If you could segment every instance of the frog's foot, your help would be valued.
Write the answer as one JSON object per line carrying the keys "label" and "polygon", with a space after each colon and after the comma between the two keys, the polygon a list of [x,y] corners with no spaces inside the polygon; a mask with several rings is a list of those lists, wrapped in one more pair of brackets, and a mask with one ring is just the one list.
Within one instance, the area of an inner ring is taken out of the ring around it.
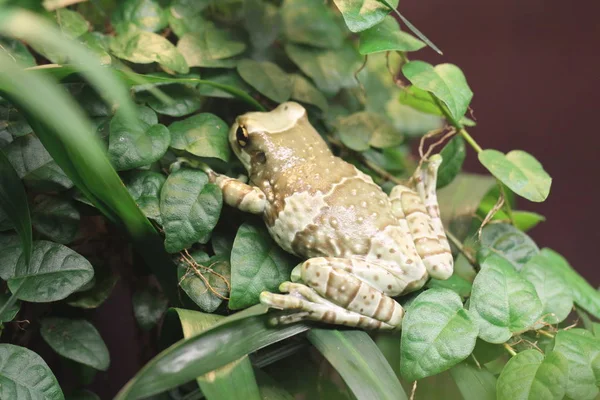
{"label": "frog's foot", "polygon": [[260,296],[260,302],[272,308],[283,310],[296,311],[291,313],[276,316],[270,321],[275,324],[286,324],[298,322],[304,320],[312,320],[332,324],[348,326],[371,330],[374,329],[391,330],[400,328],[400,321],[397,326],[343,308],[329,301],[322,297],[313,289],[300,283],[284,282],[279,287],[280,291],[288,294],[275,294],[267,292],[262,292]]}

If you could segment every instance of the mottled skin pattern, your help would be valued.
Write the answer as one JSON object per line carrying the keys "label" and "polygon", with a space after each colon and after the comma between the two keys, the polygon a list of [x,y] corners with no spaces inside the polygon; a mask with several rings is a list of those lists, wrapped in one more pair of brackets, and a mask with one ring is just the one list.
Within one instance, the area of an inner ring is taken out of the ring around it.
{"label": "mottled skin pattern", "polygon": [[415,173],[415,188],[398,185],[388,197],[370,178],[352,165],[333,155],[319,134],[309,123],[304,109],[296,103],[288,102],[267,113],[247,113],[237,118],[230,132],[230,143],[235,153],[247,169],[252,186],[208,170],[212,181],[222,188],[225,202],[244,211],[262,215],[273,238],[283,249],[307,260],[292,272],[292,281],[281,284],[280,291],[287,294],[261,293],[261,302],[275,308],[296,311],[277,318],[278,323],[289,323],[305,319],[370,329],[399,329],[404,312],[401,306],[390,297],[413,291],[423,286],[429,276],[445,280],[452,274],[453,261],[440,219],[435,190],[437,169],[441,161],[439,156],[432,157],[426,170]]}

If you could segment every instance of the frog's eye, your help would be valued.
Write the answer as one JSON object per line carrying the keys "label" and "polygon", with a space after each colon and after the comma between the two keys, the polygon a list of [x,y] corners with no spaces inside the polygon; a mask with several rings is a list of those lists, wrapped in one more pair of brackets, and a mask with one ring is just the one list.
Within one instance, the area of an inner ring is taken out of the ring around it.
{"label": "frog's eye", "polygon": [[244,147],[248,144],[249,140],[248,132],[247,132],[246,128],[240,125],[237,129],[236,132],[236,138],[238,143],[240,147]]}

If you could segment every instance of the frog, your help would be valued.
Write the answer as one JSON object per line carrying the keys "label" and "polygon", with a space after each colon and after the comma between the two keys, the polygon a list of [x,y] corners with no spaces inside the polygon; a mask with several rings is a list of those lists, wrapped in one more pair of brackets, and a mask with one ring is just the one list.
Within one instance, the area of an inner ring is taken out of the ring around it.
{"label": "frog", "polygon": [[294,102],[285,102],[270,111],[246,113],[237,117],[229,130],[229,143],[234,153],[247,171],[249,182],[217,173],[210,168],[206,169],[209,179],[221,188],[224,203],[243,211],[262,216],[270,235],[280,247],[304,260],[291,273],[290,279],[279,286],[280,293],[262,292],[259,301],[272,309],[287,310],[274,318],[274,323],[285,324],[308,320],[369,330],[399,330],[401,326],[405,309],[393,298],[421,289],[430,277],[445,280],[453,274],[453,258],[440,216],[436,193],[437,171],[442,160],[440,155],[431,156],[426,168],[418,168],[407,185],[395,185],[388,196],[371,177],[333,153],[324,139],[311,124],[304,107]]}

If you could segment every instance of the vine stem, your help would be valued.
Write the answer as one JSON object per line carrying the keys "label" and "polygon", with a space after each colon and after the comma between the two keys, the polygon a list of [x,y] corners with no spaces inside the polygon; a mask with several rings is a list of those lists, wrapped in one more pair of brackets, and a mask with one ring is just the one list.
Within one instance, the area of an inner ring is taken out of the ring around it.
{"label": "vine stem", "polygon": [[498,186],[500,187],[501,193],[505,200],[504,204],[506,212],[512,225],[515,225],[515,223],[510,203],[506,194],[505,186],[501,181],[497,179]]}
{"label": "vine stem", "polygon": [[459,130],[459,134],[466,140],[477,153],[479,153],[484,150],[479,146],[479,145],[473,138],[464,128],[465,127],[461,127]]}
{"label": "vine stem", "polygon": [[538,333],[549,338],[553,339],[554,337],[555,336],[550,333],[546,331],[542,330],[538,330],[537,333]]}
{"label": "vine stem", "polygon": [[478,264],[472,254],[465,249],[463,243],[455,236],[448,230],[445,231],[447,237],[452,243],[459,251],[469,262],[476,270],[480,269]]}
{"label": "vine stem", "polygon": [[507,343],[503,343],[503,346],[511,356],[516,356],[517,354],[517,352]]}

